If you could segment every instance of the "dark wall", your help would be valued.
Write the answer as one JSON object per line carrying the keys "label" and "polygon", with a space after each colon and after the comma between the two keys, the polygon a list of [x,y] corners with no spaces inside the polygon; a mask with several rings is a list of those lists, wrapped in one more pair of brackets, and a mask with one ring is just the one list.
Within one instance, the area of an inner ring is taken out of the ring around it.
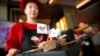
{"label": "dark wall", "polygon": [[88,23],[90,24],[95,23],[100,23],[100,1],[98,2],[97,2],[91,5],[84,9],[79,11],[78,14],[78,18],[82,18],[83,19]]}

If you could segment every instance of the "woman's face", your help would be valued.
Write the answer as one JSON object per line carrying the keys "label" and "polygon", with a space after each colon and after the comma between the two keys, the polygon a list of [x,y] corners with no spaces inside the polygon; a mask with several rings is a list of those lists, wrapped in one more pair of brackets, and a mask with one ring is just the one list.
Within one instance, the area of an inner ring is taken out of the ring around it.
{"label": "woman's face", "polygon": [[36,18],[38,15],[39,10],[37,5],[35,3],[31,2],[27,3],[25,8],[24,11],[27,17],[32,18]]}

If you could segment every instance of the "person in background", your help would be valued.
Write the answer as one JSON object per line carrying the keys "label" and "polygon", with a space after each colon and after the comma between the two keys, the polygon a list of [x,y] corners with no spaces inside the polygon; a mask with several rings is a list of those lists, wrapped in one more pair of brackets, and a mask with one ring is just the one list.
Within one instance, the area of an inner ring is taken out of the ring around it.
{"label": "person in background", "polygon": [[73,30],[76,32],[77,36],[81,35],[82,33],[83,35],[83,30],[89,27],[89,26],[83,19],[79,19],[78,21],[78,25],[76,29]]}
{"label": "person in background", "polygon": [[91,25],[86,29],[84,31],[85,34],[87,34],[87,36],[83,37],[83,43],[82,48],[83,56],[97,56],[95,49],[94,44],[92,40],[92,37],[96,35],[97,33],[98,35],[99,29],[99,25],[97,24],[93,24]]}
{"label": "person in background", "polygon": [[[76,36],[79,38],[75,38],[77,39],[82,38],[83,39],[80,51],[79,56],[96,56],[96,52],[95,51],[93,42],[91,38],[92,36],[96,34],[96,32],[92,29],[96,29],[92,27],[88,24],[86,23],[85,22],[83,19],[79,19],[78,24],[79,28],[75,29],[76,33]],[[82,35],[84,36],[78,37],[79,36]],[[97,32],[97,29],[96,30]],[[84,35],[84,34],[85,34],[86,35]]]}
{"label": "person in background", "polygon": [[92,37],[92,39],[94,43],[94,45],[100,45],[99,36],[100,38],[100,28],[99,24],[95,23],[96,24],[92,24],[91,27],[94,31],[95,32],[95,36]]}
{"label": "person in background", "polygon": [[[95,48],[96,54],[95,56],[98,55],[96,56],[100,56],[99,52],[100,54],[100,25],[97,23],[93,23],[95,24],[91,24],[90,27],[85,30],[85,32],[89,34],[92,38],[91,38],[93,42]],[[92,49],[93,49],[93,48],[92,47]]]}
{"label": "person in background", "polygon": [[[8,52],[7,56],[14,56],[16,53],[21,52],[22,52],[36,48],[38,48],[35,46],[38,46],[41,42],[46,40],[46,36],[45,38],[46,34],[45,36],[41,36],[41,34],[36,34],[37,32],[37,19],[38,15],[42,12],[43,8],[43,7],[42,3],[37,0],[21,0],[20,4],[20,8],[22,12],[26,15],[27,19],[25,22],[21,23],[15,23],[11,29],[11,31],[7,37],[6,45],[5,50],[5,51],[9,51]],[[41,46],[43,46],[42,44]]]}

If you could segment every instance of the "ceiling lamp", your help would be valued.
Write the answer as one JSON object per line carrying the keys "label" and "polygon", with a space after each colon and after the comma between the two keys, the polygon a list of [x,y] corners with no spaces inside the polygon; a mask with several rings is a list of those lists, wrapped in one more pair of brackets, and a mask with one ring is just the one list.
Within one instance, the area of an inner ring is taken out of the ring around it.
{"label": "ceiling lamp", "polygon": [[56,4],[57,2],[58,4],[58,0],[49,0],[49,4],[52,5]]}
{"label": "ceiling lamp", "polygon": [[83,0],[83,1],[76,5],[76,7],[77,9],[81,7],[91,1],[89,0]]}

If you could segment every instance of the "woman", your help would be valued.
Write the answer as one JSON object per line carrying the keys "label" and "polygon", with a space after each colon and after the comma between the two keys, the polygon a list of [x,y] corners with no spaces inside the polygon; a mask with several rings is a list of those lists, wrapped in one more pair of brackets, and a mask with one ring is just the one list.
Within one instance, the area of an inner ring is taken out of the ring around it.
{"label": "woman", "polygon": [[[14,25],[13,26],[10,33],[9,34],[7,39],[7,43],[5,48],[6,52],[7,50],[8,52],[7,56],[14,56],[16,53],[21,52],[22,52],[33,49],[34,48],[36,48],[33,46],[39,45],[42,41],[46,40],[46,38],[40,34],[35,34],[37,33],[36,29],[37,31],[37,24],[35,23],[37,23],[36,19],[41,12],[42,10],[42,4],[37,0],[22,0],[20,3],[20,8],[22,12],[24,12],[27,18],[26,22],[22,23],[17,23]],[[32,38],[33,36],[35,39],[34,41]]]}

